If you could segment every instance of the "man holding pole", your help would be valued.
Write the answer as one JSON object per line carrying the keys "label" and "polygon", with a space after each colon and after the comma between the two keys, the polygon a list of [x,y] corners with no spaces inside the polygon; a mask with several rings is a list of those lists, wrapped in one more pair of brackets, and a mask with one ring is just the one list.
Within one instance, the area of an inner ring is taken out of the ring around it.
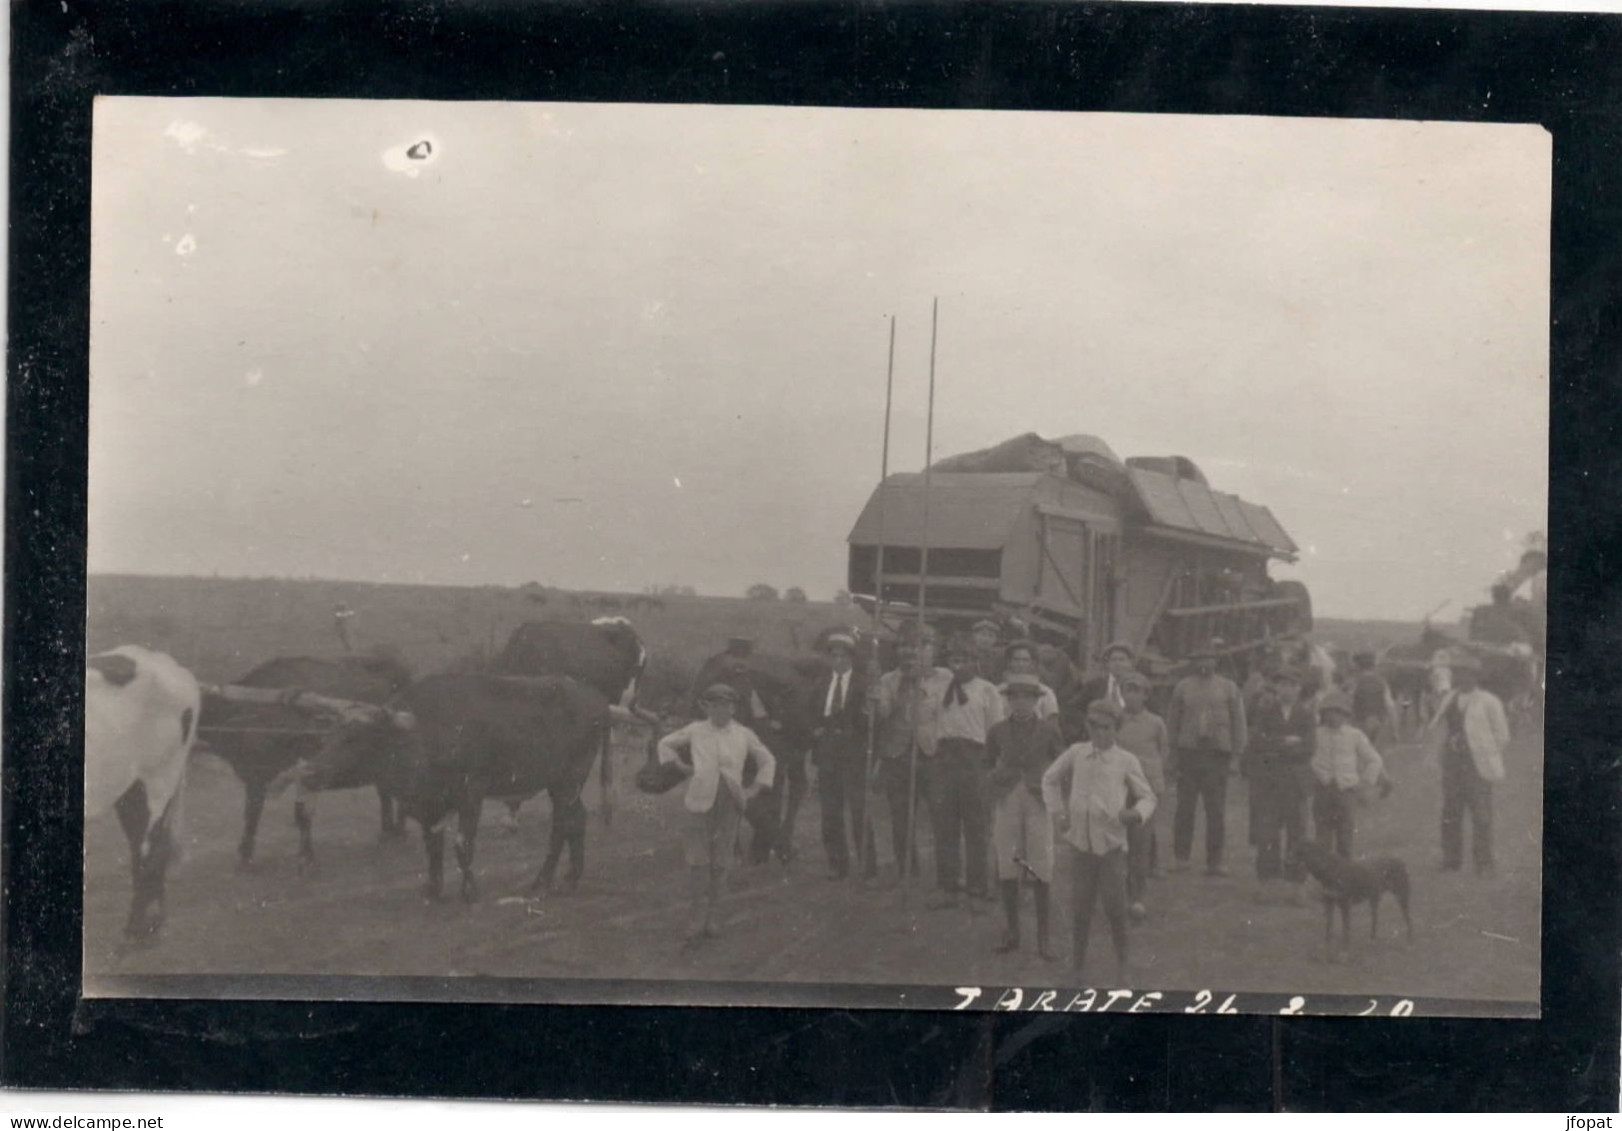
{"label": "man holding pole", "polygon": [[896,869],[901,876],[916,875],[918,868],[917,846],[912,826],[918,799],[928,796],[933,762],[938,746],[940,705],[953,676],[949,670],[934,666],[933,634],[927,631],[898,643],[898,667],[880,677],[871,693],[879,729],[874,775],[888,808]]}

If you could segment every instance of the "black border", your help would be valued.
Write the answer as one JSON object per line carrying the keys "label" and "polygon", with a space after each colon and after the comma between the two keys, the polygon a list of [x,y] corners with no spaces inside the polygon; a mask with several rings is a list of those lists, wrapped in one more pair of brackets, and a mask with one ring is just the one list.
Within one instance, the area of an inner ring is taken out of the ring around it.
{"label": "black border", "polygon": [[[25,1086],[1028,1108],[1615,1110],[1618,1084],[1618,775],[1607,718],[1616,633],[1617,345],[1622,329],[1622,19],[1597,15],[1058,3],[443,3],[334,0],[14,0],[5,625],[3,1082]],[[1264,114],[1542,123],[1554,135],[1550,701],[1546,800],[1543,1012],[1542,1021],[1272,1019],[915,1014],[805,1010],[139,1001],[78,1004],[81,873],[77,720],[82,656],[91,97],[102,94],[656,101]]]}

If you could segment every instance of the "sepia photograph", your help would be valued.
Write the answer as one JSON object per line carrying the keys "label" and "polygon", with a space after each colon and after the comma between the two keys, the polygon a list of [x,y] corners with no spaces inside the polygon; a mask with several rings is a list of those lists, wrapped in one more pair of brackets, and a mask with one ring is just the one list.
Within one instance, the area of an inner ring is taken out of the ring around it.
{"label": "sepia photograph", "polygon": [[1537,1017],[1541,997],[1552,137],[1538,125],[1284,117],[577,102],[101,97],[95,100],[92,154],[83,979],[85,995]]}

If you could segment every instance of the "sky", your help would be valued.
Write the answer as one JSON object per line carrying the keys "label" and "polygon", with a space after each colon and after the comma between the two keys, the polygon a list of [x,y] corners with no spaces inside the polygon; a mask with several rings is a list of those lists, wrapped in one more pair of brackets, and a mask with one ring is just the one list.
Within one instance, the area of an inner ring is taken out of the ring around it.
{"label": "sky", "polygon": [[880,475],[889,316],[898,317],[891,471],[923,466],[932,298],[938,297],[936,458],[1024,434],[1097,433],[1120,455],[1187,454],[1218,488],[1269,506],[1303,552],[1273,573],[1307,582],[1319,614],[1416,619],[1443,602],[1474,603],[1546,519],[1550,139],[1537,126],[1227,117],[650,105],[98,98],[93,176],[89,567],[92,572],[289,576],[626,590],[671,583],[732,596],[761,581],[826,597],[844,583],[846,536]]}

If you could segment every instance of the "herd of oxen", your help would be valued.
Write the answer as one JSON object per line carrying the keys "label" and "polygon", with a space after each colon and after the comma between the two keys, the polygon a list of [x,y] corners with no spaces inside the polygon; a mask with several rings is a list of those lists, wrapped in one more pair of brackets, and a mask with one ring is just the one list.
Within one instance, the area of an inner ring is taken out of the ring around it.
{"label": "herd of oxen", "polygon": [[[420,826],[427,855],[428,896],[441,898],[446,827],[456,817],[454,848],[463,899],[479,896],[473,864],[482,807],[488,798],[514,806],[545,791],[553,813],[547,852],[530,891],[550,888],[565,850],[570,855],[564,882],[572,887],[582,877],[587,817],[581,795],[594,763],[600,768],[604,821],[610,820],[613,779],[610,734],[614,722],[679,725],[691,699],[666,703],[663,717],[637,702],[649,652],[630,621],[619,615],[589,621],[529,621],[517,628],[494,661],[415,678],[403,660],[385,651],[328,658],[286,657],[263,663],[228,686],[205,687],[167,655],[128,645],[90,658],[86,668],[85,739],[87,820],[114,810],[129,841],[133,894],[124,933],[133,940],[152,939],[163,922],[165,874],[174,851],[188,759],[197,741],[232,767],[244,786],[244,821],[237,855],[245,868],[253,863],[257,830],[267,798],[291,787],[301,866],[313,858],[312,794],[325,790],[370,787],[378,792],[383,836],[402,836],[408,819]],[[745,675],[771,730],[762,737],[779,752],[802,752],[811,746],[811,690],[826,673],[820,658],[727,652],[709,658],[692,681],[695,690]],[[792,829],[798,797],[772,795],[752,811],[751,855],[764,861]],[[1042,647],[1043,679],[1056,689],[1071,686],[1082,674],[1061,650]],[[1407,700],[1406,681],[1423,678],[1424,662],[1394,656],[1386,668],[1399,699]],[[1312,646],[1307,663],[1324,667],[1326,683],[1340,665],[1322,647]],[[1417,710],[1425,689],[1416,682],[1411,698]]]}

